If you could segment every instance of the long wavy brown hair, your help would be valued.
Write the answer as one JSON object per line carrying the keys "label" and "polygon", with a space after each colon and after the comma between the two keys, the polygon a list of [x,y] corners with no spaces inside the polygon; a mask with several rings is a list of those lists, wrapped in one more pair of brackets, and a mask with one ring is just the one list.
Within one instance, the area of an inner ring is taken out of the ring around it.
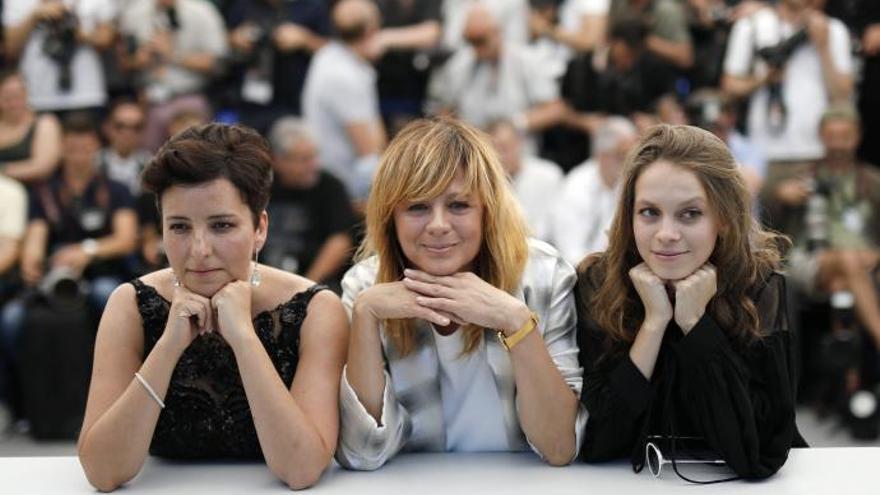
{"label": "long wavy brown hair", "polygon": [[592,317],[614,343],[632,343],[644,318],[644,307],[634,288],[628,273],[631,268],[642,262],[635,243],[633,225],[636,182],[645,168],[659,161],[665,161],[692,172],[700,181],[719,227],[719,235],[710,260],[717,268],[717,291],[706,309],[730,336],[744,344],[761,338],[758,312],[750,296],[780,264],[780,250],[789,241],[785,237],[762,228],[751,213],[751,199],[737,165],[725,144],[713,134],[697,127],[660,125],[647,132],[627,158],[624,166],[621,190],[618,206],[609,234],[609,245],[605,252],[582,262],[582,270],[589,264],[596,263],[598,270],[604,277],[588,305],[593,311]]}
{"label": "long wavy brown hair", "polygon": [[[379,266],[375,284],[402,280],[404,268],[411,265],[402,252],[394,225],[394,210],[401,203],[427,201],[440,195],[459,172],[464,175],[465,192],[475,194],[483,204],[481,247],[474,264],[474,271],[479,277],[495,287],[511,293],[518,285],[528,256],[526,223],[495,152],[482,132],[462,122],[449,118],[420,119],[406,126],[389,145],[378,167],[366,207],[366,236],[356,255],[358,261],[377,255]],[[401,356],[408,355],[415,347],[415,320],[384,320],[386,336]],[[464,326],[465,354],[477,349],[482,333],[481,329],[473,325]]]}

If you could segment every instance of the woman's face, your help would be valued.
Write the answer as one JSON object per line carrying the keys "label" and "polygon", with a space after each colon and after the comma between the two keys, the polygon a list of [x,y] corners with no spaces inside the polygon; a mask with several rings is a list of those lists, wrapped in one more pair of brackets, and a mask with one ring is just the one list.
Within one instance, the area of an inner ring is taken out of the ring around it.
{"label": "woman's face", "polygon": [[441,276],[471,270],[482,244],[482,226],[483,204],[475,194],[464,192],[464,176],[459,172],[443,193],[433,199],[421,202],[405,202],[398,205],[394,211],[393,217],[400,247],[410,266],[433,275]]}
{"label": "woman's face", "polygon": [[254,229],[251,212],[236,188],[228,179],[221,178],[193,186],[173,186],[167,189],[162,196],[163,228],[164,245],[171,267],[183,286],[189,290],[205,297],[210,297],[232,280],[249,280],[254,249],[260,249],[265,241],[267,218],[265,212],[261,215],[258,229]]}
{"label": "woman's face", "polygon": [[641,258],[658,277],[669,282],[685,278],[708,261],[714,249],[719,230],[716,214],[709,203],[702,185],[692,172],[665,161],[658,161],[646,167],[636,181],[633,226],[636,245]]}
{"label": "woman's face", "polygon": [[23,80],[20,77],[14,76],[8,78],[0,84],[0,115],[15,115],[23,113],[28,110],[27,94]]}

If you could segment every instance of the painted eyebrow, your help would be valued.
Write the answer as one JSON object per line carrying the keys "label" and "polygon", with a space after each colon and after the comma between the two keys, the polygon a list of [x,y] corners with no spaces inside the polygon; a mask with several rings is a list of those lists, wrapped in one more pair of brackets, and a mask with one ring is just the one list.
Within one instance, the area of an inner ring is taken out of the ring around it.
{"label": "painted eyebrow", "polygon": [[[695,196],[690,198],[683,201],[679,202],[678,206],[680,207],[686,205],[693,204],[691,203],[705,202],[704,198],[700,196]],[[636,205],[645,206],[656,206],[656,203],[649,200],[644,199],[640,199],[635,202]]]}
{"label": "painted eyebrow", "polygon": [[[229,220],[237,218],[235,214],[221,214],[217,215],[213,215],[208,217],[208,221],[215,220]],[[174,220],[179,220],[190,221],[191,219],[185,216],[169,216],[165,219],[169,221]]]}

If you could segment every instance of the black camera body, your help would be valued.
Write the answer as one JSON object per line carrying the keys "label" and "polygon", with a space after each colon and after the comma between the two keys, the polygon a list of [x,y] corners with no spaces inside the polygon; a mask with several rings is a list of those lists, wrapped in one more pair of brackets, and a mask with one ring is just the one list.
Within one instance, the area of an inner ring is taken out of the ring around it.
{"label": "black camera body", "polygon": [[797,48],[798,48],[809,40],[806,30],[802,28],[796,32],[790,37],[782,40],[775,45],[764,47],[757,50],[757,54],[773,69],[780,69],[785,66],[788,60]]}
{"label": "black camera body", "polygon": [[252,25],[248,31],[248,35],[252,43],[252,49],[247,53],[234,50],[230,52],[229,61],[232,65],[243,65],[249,67],[253,67],[257,66],[273,51],[272,38],[273,33],[279,24],[278,20],[267,17],[249,21]]}
{"label": "black camera body", "polygon": [[57,20],[48,21],[44,24],[47,30],[47,34],[42,45],[42,52],[59,66],[59,88],[65,92],[70,91],[72,85],[71,64],[78,47],[77,37],[78,19],[72,12],[67,11]]}

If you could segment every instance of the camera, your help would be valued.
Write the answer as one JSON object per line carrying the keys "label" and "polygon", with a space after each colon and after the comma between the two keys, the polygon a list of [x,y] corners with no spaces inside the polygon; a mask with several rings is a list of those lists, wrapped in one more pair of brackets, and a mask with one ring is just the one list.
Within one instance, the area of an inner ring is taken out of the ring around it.
{"label": "camera", "polygon": [[800,29],[790,37],[782,40],[775,45],[764,47],[757,50],[757,54],[773,69],[781,69],[786,63],[795,50],[808,41],[809,38],[805,29]]}
{"label": "camera", "polygon": [[250,21],[246,33],[251,42],[252,49],[248,52],[233,50],[229,56],[229,62],[233,65],[244,65],[248,67],[257,67],[262,63],[272,58],[272,34],[279,23],[275,20],[270,18],[264,18],[253,21]]}
{"label": "camera", "polygon": [[[805,29],[801,29],[788,38],[784,39],[775,45],[764,47],[757,50],[757,54],[763,59],[772,70],[778,70],[783,68],[795,50],[808,41],[808,36]],[[782,84],[775,82],[768,86],[767,122],[769,131],[776,136],[784,130],[787,119],[787,110],[782,93]]]}
{"label": "camera", "polygon": [[77,49],[77,36],[78,20],[72,12],[67,11],[59,19],[45,22],[47,34],[42,45],[42,51],[48,57],[59,67],[59,88],[66,93],[72,88],[71,64]]}
{"label": "camera", "polygon": [[39,292],[48,298],[63,299],[74,299],[80,296],[83,292],[80,277],[70,269],[62,266],[51,269],[43,278],[40,282],[38,288]]}

